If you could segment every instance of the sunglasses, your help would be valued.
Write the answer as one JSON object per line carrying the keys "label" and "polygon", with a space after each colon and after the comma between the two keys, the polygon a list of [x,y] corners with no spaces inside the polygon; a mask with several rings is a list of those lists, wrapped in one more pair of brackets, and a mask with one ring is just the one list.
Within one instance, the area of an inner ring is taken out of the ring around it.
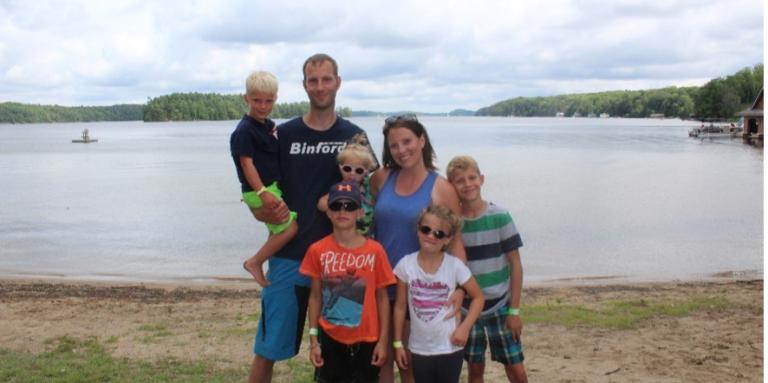
{"label": "sunglasses", "polygon": [[449,236],[450,235],[441,230],[434,230],[429,226],[425,225],[421,225],[419,228],[419,232],[427,236],[431,234],[436,239],[440,240],[445,238]]}
{"label": "sunglasses", "polygon": [[343,172],[347,173],[351,173],[353,172],[359,175],[363,175],[366,171],[366,169],[362,167],[354,167],[350,165],[341,165],[340,168]]}
{"label": "sunglasses", "polygon": [[349,201],[335,201],[328,205],[329,210],[336,212],[343,210],[347,212],[353,212],[359,209],[360,205],[355,202]]}
{"label": "sunglasses", "polygon": [[391,125],[397,122],[408,121],[414,122],[418,122],[417,116],[415,114],[411,113],[405,113],[407,114],[396,115],[388,117],[384,120],[386,125]]}

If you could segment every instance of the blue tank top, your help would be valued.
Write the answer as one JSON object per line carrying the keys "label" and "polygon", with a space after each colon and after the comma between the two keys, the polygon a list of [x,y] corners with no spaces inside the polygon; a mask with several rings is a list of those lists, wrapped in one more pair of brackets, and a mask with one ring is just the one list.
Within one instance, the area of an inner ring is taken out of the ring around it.
{"label": "blue tank top", "polygon": [[393,269],[400,259],[406,255],[419,250],[419,245],[416,228],[417,220],[423,209],[431,203],[431,195],[434,184],[437,178],[437,173],[430,170],[428,176],[415,192],[406,196],[398,195],[395,191],[395,184],[399,171],[392,171],[378,194],[374,209],[374,223],[375,239],[382,244],[387,253],[390,264]]}

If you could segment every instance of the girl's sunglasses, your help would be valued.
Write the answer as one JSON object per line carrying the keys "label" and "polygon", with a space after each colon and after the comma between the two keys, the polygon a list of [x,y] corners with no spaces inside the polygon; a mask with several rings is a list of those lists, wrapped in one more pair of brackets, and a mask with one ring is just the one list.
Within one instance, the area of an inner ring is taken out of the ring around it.
{"label": "girl's sunglasses", "polygon": [[347,173],[351,173],[353,172],[359,175],[363,175],[366,171],[366,169],[362,167],[355,167],[348,165],[341,165],[340,167],[343,172]]}
{"label": "girl's sunglasses", "polygon": [[353,212],[359,209],[361,207],[356,202],[348,201],[335,201],[328,205],[328,208],[332,211],[337,212],[343,210],[347,212]]}
{"label": "girl's sunglasses", "polygon": [[428,236],[431,233],[434,238],[440,240],[445,238],[449,236],[447,233],[441,230],[434,230],[429,226],[425,225],[421,225],[419,228],[419,232],[423,234]]}

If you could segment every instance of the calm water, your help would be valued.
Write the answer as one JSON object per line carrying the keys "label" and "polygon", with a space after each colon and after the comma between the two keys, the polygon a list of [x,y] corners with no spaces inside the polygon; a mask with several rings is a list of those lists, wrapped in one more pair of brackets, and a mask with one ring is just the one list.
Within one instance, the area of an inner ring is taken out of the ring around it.
{"label": "calm water", "polygon": [[[687,138],[687,129],[696,123],[672,120],[517,118],[424,118],[438,155],[438,164],[442,169],[454,154],[470,154],[477,158],[486,176],[485,197],[511,210],[526,246],[521,250],[527,281],[543,281],[560,278],[613,276],[656,279],[693,278],[726,271],[763,272],[763,151],[734,140],[705,141]],[[240,264],[264,241],[266,230],[239,201],[239,186],[228,150],[228,137],[236,122],[221,122],[0,125],[0,275],[36,275],[129,280],[246,278]],[[378,153],[381,147],[380,118],[352,119],[367,131]],[[86,126],[100,142],[86,145],[70,143]]]}

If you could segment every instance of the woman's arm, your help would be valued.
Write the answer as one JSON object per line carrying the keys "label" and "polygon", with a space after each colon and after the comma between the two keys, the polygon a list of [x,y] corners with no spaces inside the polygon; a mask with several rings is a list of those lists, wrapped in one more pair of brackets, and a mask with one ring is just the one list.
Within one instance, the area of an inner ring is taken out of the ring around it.
{"label": "woman's arm", "polygon": [[370,181],[371,193],[373,197],[377,197],[379,192],[383,186],[389,174],[390,169],[386,168],[380,168],[374,172],[370,176]]}

